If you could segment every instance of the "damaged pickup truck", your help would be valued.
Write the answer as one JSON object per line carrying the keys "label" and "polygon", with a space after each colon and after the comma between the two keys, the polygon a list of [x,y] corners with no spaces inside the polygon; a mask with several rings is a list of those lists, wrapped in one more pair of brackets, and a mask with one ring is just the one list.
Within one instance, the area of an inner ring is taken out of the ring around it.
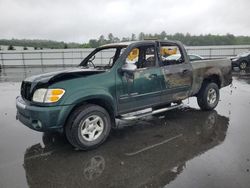
{"label": "damaged pickup truck", "polygon": [[[198,104],[202,110],[212,110],[217,106],[219,99],[219,89],[231,84],[232,80],[230,60],[224,59],[203,60],[190,62],[185,49],[180,42],[170,41],[135,41],[137,42],[111,44],[105,45],[97,48],[84,59],[77,68],[70,70],[66,70],[38,75],[27,78],[22,82],[21,89],[21,96],[16,98],[17,117],[22,123],[32,129],[43,132],[52,131],[64,131],[68,140],[74,147],[84,150],[93,148],[98,146],[106,140],[110,132],[111,128],[116,126],[115,119],[131,120],[146,116],[164,112],[173,109],[178,108],[182,105],[181,100],[194,96],[197,97]],[[171,58],[171,56],[175,56],[179,54],[180,58]]]}

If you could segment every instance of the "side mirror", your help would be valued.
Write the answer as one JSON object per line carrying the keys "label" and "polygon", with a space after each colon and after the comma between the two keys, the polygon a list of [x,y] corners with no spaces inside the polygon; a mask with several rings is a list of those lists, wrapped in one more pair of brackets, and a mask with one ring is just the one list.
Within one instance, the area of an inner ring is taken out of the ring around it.
{"label": "side mirror", "polygon": [[125,63],[122,67],[121,69],[123,73],[124,72],[133,73],[137,68],[137,66],[133,63]]}

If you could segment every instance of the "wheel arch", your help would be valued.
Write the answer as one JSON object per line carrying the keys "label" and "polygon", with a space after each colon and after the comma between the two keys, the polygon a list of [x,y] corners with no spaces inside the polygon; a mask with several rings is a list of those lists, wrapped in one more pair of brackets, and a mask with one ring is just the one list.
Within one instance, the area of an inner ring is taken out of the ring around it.
{"label": "wheel arch", "polygon": [[221,77],[219,74],[212,74],[210,75],[206,75],[208,76],[204,77],[202,84],[209,82],[210,84],[212,82],[217,84],[217,85],[220,90],[222,82]]}
{"label": "wheel arch", "polygon": [[102,96],[98,95],[100,96],[90,96],[79,99],[75,102],[75,104],[71,110],[70,111],[65,121],[64,126],[64,128],[66,124],[72,113],[80,107],[87,104],[91,104],[100,106],[104,108],[109,114],[111,119],[112,125],[113,126],[115,126],[115,117],[117,113],[117,111],[114,103],[110,97],[106,96]]}
{"label": "wheel arch", "polygon": [[194,95],[197,96],[205,85],[205,84],[209,83],[213,83],[217,84],[218,88],[220,89],[222,85],[222,76],[219,75],[221,74],[213,73],[214,74],[210,74],[204,75],[204,77],[201,83],[200,84],[199,89],[198,89],[196,94]]}

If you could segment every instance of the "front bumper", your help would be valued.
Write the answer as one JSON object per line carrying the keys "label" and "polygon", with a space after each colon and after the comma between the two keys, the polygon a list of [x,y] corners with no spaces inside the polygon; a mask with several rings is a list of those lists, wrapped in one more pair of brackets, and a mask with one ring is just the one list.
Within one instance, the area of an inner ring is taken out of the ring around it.
{"label": "front bumper", "polygon": [[16,98],[17,118],[19,121],[31,129],[43,132],[52,131],[61,131],[69,114],[72,109],[73,105],[59,106],[45,106],[47,107],[39,106],[29,105],[20,96]]}

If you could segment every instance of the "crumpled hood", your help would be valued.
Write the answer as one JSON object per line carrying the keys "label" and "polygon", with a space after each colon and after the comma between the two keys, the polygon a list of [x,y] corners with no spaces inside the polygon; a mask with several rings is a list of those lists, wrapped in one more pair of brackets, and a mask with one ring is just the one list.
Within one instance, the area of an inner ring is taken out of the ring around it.
{"label": "crumpled hood", "polygon": [[91,75],[100,73],[105,72],[105,70],[101,70],[89,68],[88,69],[79,67],[80,68],[77,68],[65,70],[53,72],[37,75],[32,76],[25,79],[24,82],[38,83],[51,85],[53,83],[65,80],[77,78],[84,77]]}
{"label": "crumpled hood", "polygon": [[105,72],[105,70],[96,69],[92,68],[84,68],[80,67],[78,68],[77,68],[65,70],[53,72],[37,75],[32,76],[27,78],[22,82],[21,89],[21,96],[25,99],[30,101],[36,89],[41,88],[47,88],[54,83],[62,81],[71,79],[84,77],[100,73]]}

